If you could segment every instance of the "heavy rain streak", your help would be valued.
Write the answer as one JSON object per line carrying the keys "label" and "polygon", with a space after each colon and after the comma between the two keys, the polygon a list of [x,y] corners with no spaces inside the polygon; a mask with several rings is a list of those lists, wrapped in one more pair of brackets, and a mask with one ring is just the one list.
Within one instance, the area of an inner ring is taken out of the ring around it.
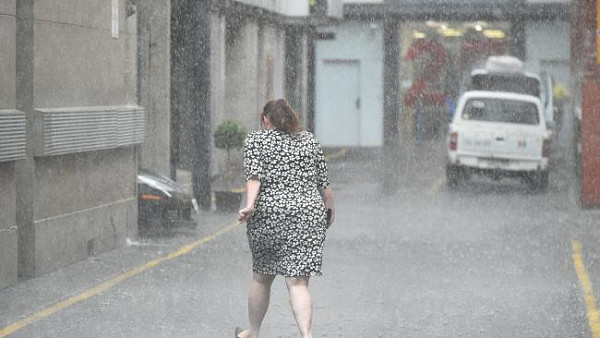
{"label": "heavy rain streak", "polygon": [[62,1],[2,0],[0,10],[0,337],[401,337],[600,337],[600,100],[600,0],[186,0],[154,1],[132,0]]}

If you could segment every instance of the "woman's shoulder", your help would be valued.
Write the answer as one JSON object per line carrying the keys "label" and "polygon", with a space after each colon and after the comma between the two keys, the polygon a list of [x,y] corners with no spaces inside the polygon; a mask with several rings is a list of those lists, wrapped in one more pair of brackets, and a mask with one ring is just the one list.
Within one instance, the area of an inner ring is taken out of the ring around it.
{"label": "woman's shoulder", "polygon": [[246,137],[248,139],[253,140],[257,140],[262,139],[265,135],[265,130],[255,130],[250,132],[249,132]]}
{"label": "woman's shoulder", "polygon": [[313,133],[310,132],[305,130],[302,130],[296,133],[297,137],[304,139],[308,139],[311,140],[316,139]]}
{"label": "woman's shoulder", "polygon": [[280,138],[282,133],[275,130],[262,129],[264,130],[256,130],[249,133],[246,138],[246,143],[267,143],[276,142],[278,138]]}
{"label": "woman's shoulder", "polygon": [[316,136],[311,132],[303,130],[298,133],[298,136],[309,143],[313,144],[320,145],[320,144]]}

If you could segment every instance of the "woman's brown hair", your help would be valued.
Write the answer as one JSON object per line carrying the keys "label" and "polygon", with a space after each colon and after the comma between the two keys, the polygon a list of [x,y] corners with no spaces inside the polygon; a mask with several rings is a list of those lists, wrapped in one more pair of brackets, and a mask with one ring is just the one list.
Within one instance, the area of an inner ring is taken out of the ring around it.
{"label": "woman's brown hair", "polygon": [[265,105],[261,114],[261,120],[266,116],[277,130],[287,133],[296,133],[301,131],[302,129],[298,115],[288,103],[285,99],[280,99],[276,100],[269,100]]}

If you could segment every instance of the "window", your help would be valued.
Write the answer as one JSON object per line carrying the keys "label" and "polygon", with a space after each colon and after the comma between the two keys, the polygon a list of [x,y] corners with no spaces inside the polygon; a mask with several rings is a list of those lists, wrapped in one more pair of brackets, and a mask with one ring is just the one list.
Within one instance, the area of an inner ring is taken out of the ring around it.
{"label": "window", "polygon": [[476,90],[499,91],[511,92],[532,95],[540,98],[540,84],[537,79],[525,76],[513,75],[503,75],[481,74],[482,75],[477,75],[472,78],[472,89]]}
{"label": "window", "polygon": [[539,124],[539,113],[535,104],[530,102],[519,101],[503,99],[498,99],[487,98],[483,99],[471,99],[466,104],[462,116],[463,120],[469,120],[511,123],[520,124],[535,125]]}

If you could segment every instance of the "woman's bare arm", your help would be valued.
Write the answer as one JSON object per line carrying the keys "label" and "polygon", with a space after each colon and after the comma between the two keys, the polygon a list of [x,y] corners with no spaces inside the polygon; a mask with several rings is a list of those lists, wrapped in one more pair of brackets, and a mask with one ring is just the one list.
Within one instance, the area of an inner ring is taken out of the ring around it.
{"label": "woman's bare arm", "polygon": [[249,179],[246,183],[246,193],[247,199],[246,197],[247,202],[246,207],[240,210],[238,214],[238,220],[241,222],[245,222],[254,211],[255,203],[260,189],[261,183],[258,179]]}

